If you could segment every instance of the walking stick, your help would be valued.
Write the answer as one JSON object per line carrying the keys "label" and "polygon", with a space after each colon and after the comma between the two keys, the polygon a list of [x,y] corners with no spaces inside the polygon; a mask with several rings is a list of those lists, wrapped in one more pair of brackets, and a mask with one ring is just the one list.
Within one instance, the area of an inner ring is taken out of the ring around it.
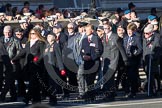
{"label": "walking stick", "polygon": [[[104,83],[103,80],[103,75],[104,77],[103,72],[103,61],[101,60],[101,69],[100,70],[101,74],[100,78],[101,82],[101,86],[100,84],[102,90],[103,88]],[[104,58],[100,58],[102,59]]]}
{"label": "walking stick", "polygon": [[[148,96],[150,96],[150,83],[151,71],[151,61],[152,57],[150,53],[149,58],[149,67],[148,80]],[[151,53],[152,51],[152,45],[150,43]]]}

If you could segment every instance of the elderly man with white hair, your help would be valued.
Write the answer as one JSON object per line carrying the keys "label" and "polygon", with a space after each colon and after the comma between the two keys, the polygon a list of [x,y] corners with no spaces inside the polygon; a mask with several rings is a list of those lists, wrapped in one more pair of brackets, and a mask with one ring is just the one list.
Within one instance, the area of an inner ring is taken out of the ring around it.
{"label": "elderly man with white hair", "polygon": [[[12,27],[8,25],[6,25],[3,30],[3,32],[4,36],[0,37],[0,41],[4,47],[8,55],[5,56],[8,56],[10,60],[18,54],[22,48],[20,42],[16,39],[13,37],[12,32]],[[4,80],[5,80],[4,88],[2,88],[0,96],[0,101],[5,101],[5,98],[8,91],[10,90],[11,98],[10,102],[11,101],[16,101],[17,99],[16,92],[16,88],[14,82],[15,84],[15,79],[14,77],[16,76],[15,73],[19,67],[20,65],[18,61],[16,62],[13,64],[12,63],[12,68],[14,68],[10,71],[4,71],[0,72],[3,74],[1,75],[5,74]],[[1,65],[0,68],[3,68],[3,65]]]}
{"label": "elderly man with white hair", "polygon": [[[160,38],[153,30],[154,28],[152,24],[148,24],[145,28],[144,31],[143,48],[143,58],[145,67],[145,71],[147,76],[148,86],[148,96],[153,96],[157,95],[157,91],[158,91],[160,86],[159,73],[159,68],[158,68],[160,57],[159,59],[160,55],[160,47],[161,49],[160,42]],[[155,78],[158,83],[158,88],[155,84]]]}

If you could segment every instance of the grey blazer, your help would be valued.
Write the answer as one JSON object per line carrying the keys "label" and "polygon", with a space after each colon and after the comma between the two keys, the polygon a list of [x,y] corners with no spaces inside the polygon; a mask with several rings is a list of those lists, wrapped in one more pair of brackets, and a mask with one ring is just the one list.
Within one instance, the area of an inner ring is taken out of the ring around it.
{"label": "grey blazer", "polygon": [[4,40],[4,36],[0,38],[0,41],[5,45],[6,51],[7,51],[10,58],[11,59],[15,57],[20,51],[22,48],[22,47],[19,40],[15,39],[14,37],[10,37],[10,38],[9,42],[5,43]]}
{"label": "grey blazer", "polygon": [[118,34],[112,33],[109,38],[107,43],[106,39],[106,35],[104,35],[103,40],[104,51],[102,55],[104,66],[104,68],[110,69],[109,68],[113,70],[114,72],[116,69],[118,64],[119,56],[119,50],[122,56],[123,60],[123,61],[127,61],[127,57],[123,46],[122,44],[122,40],[120,40],[118,36],[116,35]]}

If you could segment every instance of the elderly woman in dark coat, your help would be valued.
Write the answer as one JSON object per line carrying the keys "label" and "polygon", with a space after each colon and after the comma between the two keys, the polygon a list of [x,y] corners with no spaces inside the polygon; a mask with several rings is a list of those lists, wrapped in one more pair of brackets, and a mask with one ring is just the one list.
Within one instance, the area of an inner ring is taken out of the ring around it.
{"label": "elderly woman in dark coat", "polygon": [[65,77],[66,75],[62,61],[61,52],[59,44],[57,43],[55,37],[56,39],[56,35],[53,33],[51,33],[47,35],[47,41],[45,50],[44,55],[44,60],[45,66],[47,70],[48,74],[48,85],[50,89],[51,90],[47,89],[49,90],[47,91],[49,95],[50,99],[49,103],[53,105],[57,104],[56,93],[56,89],[58,89],[58,86],[56,85],[57,81],[57,78],[58,80],[60,76]]}

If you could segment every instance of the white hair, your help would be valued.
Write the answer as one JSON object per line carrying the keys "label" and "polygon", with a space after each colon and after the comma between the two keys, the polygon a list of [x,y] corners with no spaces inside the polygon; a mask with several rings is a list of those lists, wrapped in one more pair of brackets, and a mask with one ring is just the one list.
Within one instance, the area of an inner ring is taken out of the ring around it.
{"label": "white hair", "polygon": [[12,27],[10,25],[6,25],[3,30],[4,31],[12,31]]}

